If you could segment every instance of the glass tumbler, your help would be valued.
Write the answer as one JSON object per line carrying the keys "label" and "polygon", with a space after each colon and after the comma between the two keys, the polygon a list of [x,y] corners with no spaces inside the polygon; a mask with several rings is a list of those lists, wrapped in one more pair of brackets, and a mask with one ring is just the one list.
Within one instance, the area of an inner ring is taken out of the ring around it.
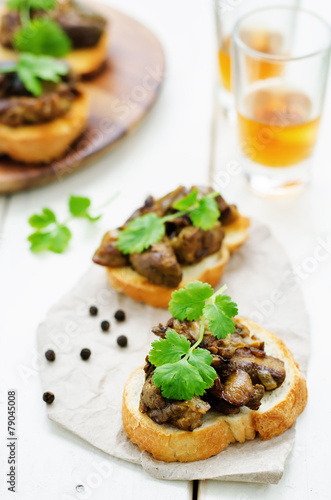
{"label": "glass tumbler", "polygon": [[[279,195],[296,191],[308,182],[312,155],[317,137],[326,87],[330,55],[331,33],[329,25],[322,19],[310,12],[300,9],[281,7],[270,7],[251,12],[239,20],[234,29],[232,47],[232,74],[238,121],[239,143],[245,175],[254,191],[266,195]],[[262,28],[278,34],[277,49],[271,54],[265,51],[253,49],[247,42],[247,32],[258,32]]]}
{"label": "glass tumbler", "polygon": [[[219,79],[219,85],[220,103],[227,116],[231,119],[235,119],[236,115],[232,91],[231,74],[231,53],[230,49],[233,30],[236,23],[241,17],[254,10],[273,5],[276,0],[214,0],[215,14],[217,32]],[[273,54],[278,52],[281,41],[280,33],[273,30],[269,32],[265,26],[261,26],[259,30],[247,31],[245,35],[246,43],[257,50]],[[282,0],[282,4],[289,7],[298,7],[301,0]],[[273,68],[261,66],[261,76],[269,77]]]}

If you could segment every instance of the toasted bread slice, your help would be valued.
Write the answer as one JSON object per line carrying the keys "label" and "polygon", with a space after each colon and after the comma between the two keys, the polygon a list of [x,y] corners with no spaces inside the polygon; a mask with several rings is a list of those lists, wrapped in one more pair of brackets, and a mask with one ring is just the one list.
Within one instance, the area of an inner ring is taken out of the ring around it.
{"label": "toasted bread slice", "polygon": [[174,290],[185,287],[187,283],[197,280],[210,283],[214,287],[217,285],[224,271],[226,265],[230,257],[230,253],[226,245],[223,244],[219,252],[207,257],[197,264],[189,266],[182,266],[183,273],[183,277],[181,282],[177,288],[171,288],[151,283],[146,278],[135,271],[129,266],[114,268],[107,267],[107,275],[109,283],[113,288],[139,302],[144,302],[154,307],[167,308],[172,294]]}
{"label": "toasted bread slice", "polygon": [[37,164],[48,163],[63,156],[70,146],[82,133],[85,129],[87,124],[89,109],[87,93],[81,92],[78,98],[76,98],[68,112],[62,116],[49,122],[40,124],[15,127],[10,127],[0,123],[0,154],[5,154],[18,161],[25,163],[35,163]]}
{"label": "toasted bread slice", "polygon": [[[182,266],[183,274],[182,281],[176,289],[185,287],[187,283],[197,280],[209,283],[213,288],[217,285],[222,276],[231,253],[241,246],[248,237],[249,218],[241,216],[232,224],[224,227],[225,235],[220,251],[203,259],[202,261],[196,264],[188,266]],[[115,268],[107,267],[107,273],[108,281],[113,288],[137,301],[144,302],[154,307],[167,308],[172,294],[175,289],[150,283],[147,279],[135,271],[129,266]]]}
{"label": "toasted bread slice", "polygon": [[241,215],[240,217],[230,224],[223,226],[225,233],[225,237],[223,242],[228,248],[231,253],[235,251],[247,240],[248,236],[248,232],[247,230],[250,225],[250,219]]}
{"label": "toasted bread slice", "polygon": [[307,400],[307,391],[306,382],[299,368],[290,351],[280,339],[272,333],[245,319],[238,320],[249,328],[250,332],[265,342],[266,353],[285,361],[286,378],[280,387],[264,395],[260,409],[256,411],[243,407],[238,414],[230,415],[222,415],[216,412],[210,411],[203,417],[203,425],[192,432],[180,430],[168,424],[159,425],[138,410],[141,391],[145,378],[145,374],[142,368],[136,369],[128,380],[124,389],[122,415],[124,428],[131,441],[139,446],[141,450],[150,452],[156,459],[171,462],[175,461],[188,462],[206,459],[222,451],[231,443],[240,442],[253,439],[258,432],[262,440],[268,440],[282,433],[293,425],[298,417],[305,408]]}

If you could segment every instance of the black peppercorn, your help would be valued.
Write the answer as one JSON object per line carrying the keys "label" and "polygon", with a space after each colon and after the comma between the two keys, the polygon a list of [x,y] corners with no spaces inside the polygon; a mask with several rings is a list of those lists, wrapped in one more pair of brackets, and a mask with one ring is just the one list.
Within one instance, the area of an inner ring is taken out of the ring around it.
{"label": "black peppercorn", "polygon": [[151,208],[153,206],[154,202],[154,200],[152,196],[148,196],[145,201],[145,204],[144,204],[146,208]]}
{"label": "black peppercorn", "polygon": [[92,306],[89,308],[89,312],[91,316],[96,316],[98,314],[98,310],[96,306]]}
{"label": "black peppercorn", "polygon": [[117,338],[117,342],[120,347],[126,347],[128,343],[128,340],[126,336],[122,335]]}
{"label": "black peppercorn", "polygon": [[83,348],[81,351],[80,355],[83,360],[88,360],[91,355],[91,350],[87,348]]}
{"label": "black peppercorn", "polygon": [[55,398],[54,394],[50,392],[45,392],[43,395],[43,400],[48,404],[52,404]]}
{"label": "black peppercorn", "polygon": [[54,361],[56,356],[54,351],[52,350],[48,350],[45,352],[45,356],[48,361],[52,362]]}
{"label": "black peppercorn", "polygon": [[117,321],[121,322],[125,320],[126,316],[123,310],[120,310],[116,311],[116,312],[114,316]]}
{"label": "black peppercorn", "polygon": [[110,327],[110,323],[107,321],[105,320],[101,322],[101,328],[104,332],[108,331]]}

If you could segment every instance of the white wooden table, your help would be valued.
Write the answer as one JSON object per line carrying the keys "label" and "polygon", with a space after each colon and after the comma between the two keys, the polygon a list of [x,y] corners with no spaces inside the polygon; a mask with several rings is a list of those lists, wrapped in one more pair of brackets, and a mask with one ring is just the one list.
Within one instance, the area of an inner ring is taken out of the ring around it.
{"label": "white wooden table", "polygon": [[[146,475],[141,468],[109,457],[47,420],[38,372],[35,334],[37,325],[44,317],[49,307],[71,288],[90,264],[91,255],[105,230],[115,226],[123,220],[123,210],[127,215],[148,193],[161,194],[181,183],[207,182],[210,163],[211,118],[214,110],[215,56],[214,22],[211,2],[204,0],[114,0],[109,3],[146,24],[160,37],[165,49],[167,60],[167,75],[161,98],[148,118],[134,134],[93,166],[62,181],[41,189],[0,198],[0,498],[16,498],[24,500],[107,499],[192,500],[193,484],[186,482],[169,482],[156,480]],[[299,197],[273,201],[257,198],[247,191],[241,176],[234,176],[223,190],[226,198],[239,204],[242,212],[266,222],[286,248],[294,265],[302,275],[301,282],[311,319],[312,350],[308,381],[310,394],[308,407],[298,421],[296,443],[284,476],[278,485],[271,486],[207,481],[199,483],[198,500],[227,499],[244,500],[248,499],[321,500],[331,498],[328,482],[328,460],[331,441],[328,349],[331,345],[327,315],[330,309],[331,287],[331,250],[321,259],[317,257],[321,238],[331,240],[331,161],[330,157],[331,97],[329,93],[314,163],[313,181],[309,190]],[[117,190],[121,193],[115,204],[107,208],[101,221],[93,226],[83,222],[72,223],[73,239],[66,254],[36,256],[30,253],[26,239],[29,232],[27,217],[47,205],[64,217],[69,194],[88,195],[98,206]],[[5,444],[5,393],[10,388],[18,389],[18,479],[16,496],[6,490],[4,476],[7,471]],[[231,126],[222,121],[217,134],[217,149],[212,156],[216,170],[226,168],[227,161],[236,159]],[[331,21],[331,5],[328,0],[306,0],[307,6]],[[75,486],[85,484],[85,493],[76,493]]]}

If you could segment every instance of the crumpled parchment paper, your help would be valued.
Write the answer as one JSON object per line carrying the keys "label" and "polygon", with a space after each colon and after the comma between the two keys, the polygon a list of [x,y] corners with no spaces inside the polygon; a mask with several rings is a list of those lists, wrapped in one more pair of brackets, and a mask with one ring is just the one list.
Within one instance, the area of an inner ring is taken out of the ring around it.
{"label": "crumpled parchment paper", "polygon": [[[277,483],[283,474],[286,460],[294,443],[295,429],[291,428],[282,435],[263,443],[258,437],[253,441],[231,445],[218,455],[202,461],[184,464],[157,461],[148,452],[143,452],[127,438],[122,425],[121,410],[123,387],[130,374],[135,368],[144,364],[144,360],[154,336],[150,329],[170,318],[168,311],[137,303],[111,289],[107,282],[104,269],[94,265],[82,278],[72,290],[50,309],[46,319],[38,328],[38,346],[41,362],[40,369],[43,389],[55,393],[55,402],[47,407],[49,418],[108,454],[130,462],[141,464],[145,471],[157,478],[177,480],[210,479],[270,483]],[[299,285],[283,249],[266,227],[254,221],[250,230],[250,238],[231,258],[221,283],[228,283],[228,292],[238,304],[240,316],[247,317],[280,336],[292,351],[302,370],[306,370],[309,351],[309,321]],[[127,319],[122,323],[117,323],[113,316],[117,309],[124,309]],[[127,335],[129,343],[127,348],[120,348],[116,342],[118,335]],[[47,349],[55,349],[56,361],[52,363],[46,361],[44,354]],[[81,348],[91,348],[92,354],[88,361],[83,361],[80,356]],[[100,322],[105,319],[111,320],[111,327],[108,333],[101,332]],[[99,310],[98,317],[89,316],[89,305],[96,305]]]}

